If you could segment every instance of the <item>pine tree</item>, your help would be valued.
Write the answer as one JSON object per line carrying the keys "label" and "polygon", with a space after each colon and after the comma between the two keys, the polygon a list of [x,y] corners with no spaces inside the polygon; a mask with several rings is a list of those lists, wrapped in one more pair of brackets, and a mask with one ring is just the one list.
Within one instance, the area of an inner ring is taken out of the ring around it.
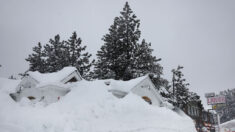
{"label": "pine tree", "polygon": [[165,79],[159,76],[158,76],[151,74],[149,76],[156,88],[164,99],[169,102],[171,103],[172,102],[171,99],[171,94],[169,90],[171,86],[170,85],[168,81],[168,80]]}
{"label": "pine tree", "polygon": [[163,69],[159,63],[156,63],[162,59],[158,59],[154,56],[152,56],[153,49],[150,48],[151,44],[152,43],[148,43],[143,39],[140,45],[137,45],[137,50],[135,51],[133,63],[132,68],[133,73],[135,76],[133,77],[137,77],[142,76],[148,73],[153,73],[157,75],[159,78],[162,73],[162,69]]}
{"label": "pine tree", "polygon": [[64,41],[62,41],[61,42],[60,37],[61,36],[57,35],[53,38],[55,39],[50,39],[48,45],[47,43],[44,47],[44,51],[43,51],[46,57],[46,63],[45,72],[55,72],[62,69],[63,67],[67,66],[64,60],[63,47],[64,49]]}
{"label": "pine tree", "polygon": [[216,112],[219,113],[220,113],[220,119],[221,123],[226,122],[230,120],[231,120],[235,119],[235,88],[233,89],[229,89],[222,91],[221,90],[219,95],[215,95],[218,96],[225,96],[226,100],[226,103],[224,104],[217,104],[216,107]]}
{"label": "pine tree", "polygon": [[66,41],[64,42],[66,43],[65,48],[66,49],[65,52],[66,59],[64,61],[68,64],[77,68],[83,78],[89,78],[89,75],[90,69],[94,62],[94,60],[93,59],[91,63],[89,60],[89,59],[92,55],[87,52],[83,53],[86,49],[86,46],[82,46],[81,44],[82,42],[81,38],[77,37],[77,33],[75,32],[73,32],[72,36]]}
{"label": "pine tree", "polygon": [[184,108],[187,104],[189,102],[190,94],[189,96],[189,91],[187,87],[189,84],[190,83],[186,83],[186,79],[183,78],[184,75],[183,74],[181,70],[184,68],[182,66],[178,66],[177,69],[173,69],[172,71],[173,75],[172,83],[173,87],[173,100],[176,106],[182,108]]}
{"label": "pine tree", "polygon": [[34,53],[30,55],[29,56],[25,61],[29,61],[30,65],[30,71],[38,71],[42,73],[46,73],[55,72],[60,70],[64,67],[69,66],[73,66],[77,68],[83,78],[88,79],[90,68],[94,62],[94,61],[90,62],[89,59],[92,55],[87,52],[83,53],[86,49],[86,46],[81,46],[81,38],[78,38],[76,32],[74,32],[70,38],[66,41],[61,40],[59,35],[55,35],[54,39],[50,39],[48,43],[43,47],[42,47],[40,43],[35,47],[33,49]]}
{"label": "pine tree", "polygon": [[204,108],[201,100],[199,95],[197,93],[193,92],[189,92],[189,101],[192,102],[196,102],[200,110],[203,110]]}
{"label": "pine tree", "polygon": [[111,25],[109,29],[109,33],[105,35],[102,39],[104,41],[104,45],[101,48],[97,53],[97,57],[98,59],[95,65],[94,76],[96,78],[102,79],[113,78],[117,80],[127,80],[141,76],[147,73],[151,73],[162,74],[162,68],[157,62],[159,60],[152,56],[152,49],[150,49],[150,44],[147,44],[144,39],[141,44],[138,43],[141,33],[139,29],[140,24],[140,20],[136,16],[131,9],[127,1],[120,16],[115,18],[113,25]]}
{"label": "pine tree", "polygon": [[45,71],[45,63],[46,63],[44,59],[45,55],[42,50],[42,46],[40,42],[39,42],[37,46],[33,47],[33,49],[34,53],[30,54],[26,60],[27,61],[31,64],[30,65],[29,70],[32,71],[38,71],[44,73]]}

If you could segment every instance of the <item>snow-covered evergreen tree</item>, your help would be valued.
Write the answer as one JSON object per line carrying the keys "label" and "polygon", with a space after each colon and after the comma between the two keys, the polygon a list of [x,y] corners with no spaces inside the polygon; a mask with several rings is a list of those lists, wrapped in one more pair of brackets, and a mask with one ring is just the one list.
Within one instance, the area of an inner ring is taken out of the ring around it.
{"label": "snow-covered evergreen tree", "polygon": [[72,36],[66,41],[65,42],[65,54],[64,52],[65,57],[66,57],[64,61],[68,64],[65,65],[70,65],[76,67],[79,71],[82,77],[84,78],[88,78],[90,70],[91,67],[94,62],[94,59],[91,63],[90,60],[89,60],[92,55],[87,52],[83,52],[86,50],[86,46],[82,46],[81,43],[82,42],[81,38],[77,37],[77,33],[75,32],[73,32]]}
{"label": "snow-covered evergreen tree", "polygon": [[186,79],[183,78],[184,75],[183,74],[181,70],[184,68],[182,66],[178,66],[177,69],[173,69],[172,71],[173,75],[173,81],[172,79],[173,83],[172,81],[173,91],[172,90],[173,94],[173,103],[177,103],[175,105],[181,108],[184,108],[187,104],[188,103],[190,98],[189,91],[187,87],[189,84],[190,83],[186,83]]}
{"label": "snow-covered evergreen tree", "polygon": [[159,76],[157,76],[152,74],[148,75],[150,76],[150,78],[157,89],[163,98],[167,101],[171,103],[172,102],[171,99],[171,94],[169,90],[171,86],[170,85],[168,81],[168,80],[165,79]]}
{"label": "snow-covered evergreen tree", "polygon": [[97,53],[97,60],[95,65],[94,76],[96,78],[102,79],[113,78],[119,80],[127,80],[141,76],[148,73],[162,74],[162,68],[157,62],[160,60],[152,56],[152,49],[150,48],[150,44],[146,43],[144,39],[140,44],[139,42],[141,33],[139,29],[140,24],[140,20],[136,16],[131,9],[127,1],[120,16],[115,18],[113,25],[110,26],[108,34],[104,35],[103,39],[104,43],[101,48]]}
{"label": "snow-covered evergreen tree", "polygon": [[44,73],[46,69],[45,68],[45,63],[46,63],[44,58],[45,56],[45,54],[43,52],[42,46],[40,42],[39,42],[37,46],[33,47],[33,52],[35,53],[30,54],[26,60],[27,61],[31,64],[30,65],[29,70],[32,71],[41,71],[39,72]]}
{"label": "snow-covered evergreen tree", "polygon": [[226,90],[220,92],[220,95],[216,95],[219,96],[225,96],[226,99],[226,103],[224,104],[217,104],[216,106],[216,110],[219,114],[220,112],[220,119],[221,123],[226,122],[230,120],[231,120],[235,119],[235,87],[234,89],[230,89]]}
{"label": "snow-covered evergreen tree", "polygon": [[54,39],[50,39],[48,43],[43,47],[40,43],[35,47],[33,49],[34,53],[33,53],[25,60],[30,62],[30,66],[29,70],[32,71],[38,71],[42,73],[53,72],[60,70],[64,67],[69,66],[73,66],[77,68],[80,73],[82,77],[86,79],[89,73],[90,69],[91,66],[94,61],[90,62],[89,59],[92,55],[87,52],[83,52],[86,50],[86,46],[82,46],[81,43],[81,38],[77,37],[77,35],[75,31],[70,38],[66,41],[64,41],[60,40],[60,36],[58,35],[55,36]]}
{"label": "snow-covered evergreen tree", "polygon": [[67,66],[69,65],[65,63],[64,59],[65,59],[63,51],[64,47],[64,41],[62,41],[61,42],[60,37],[61,36],[57,35],[53,38],[55,39],[50,39],[48,45],[47,43],[44,47],[44,51],[43,52],[45,55],[46,62],[45,67],[45,72],[53,72],[57,71],[61,69],[65,66]]}
{"label": "snow-covered evergreen tree", "polygon": [[153,49],[150,48],[151,44],[152,43],[148,43],[143,39],[141,43],[142,44],[137,45],[137,49],[138,50],[134,51],[134,64],[132,66],[132,71],[134,76],[132,77],[137,77],[142,76],[148,73],[153,73],[157,75],[159,78],[162,73],[162,66],[158,63],[156,63],[162,59],[157,59],[156,57],[152,55]]}
{"label": "snow-covered evergreen tree", "polygon": [[197,103],[198,106],[200,110],[203,110],[204,108],[201,100],[199,95],[197,93],[193,92],[189,92],[189,102],[193,102]]}

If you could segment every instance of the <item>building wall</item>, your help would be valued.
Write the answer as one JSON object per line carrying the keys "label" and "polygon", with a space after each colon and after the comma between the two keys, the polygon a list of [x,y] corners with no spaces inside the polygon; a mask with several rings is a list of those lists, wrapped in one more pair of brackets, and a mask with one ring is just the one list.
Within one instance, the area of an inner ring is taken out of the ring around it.
{"label": "building wall", "polygon": [[56,86],[52,85],[48,85],[40,88],[27,88],[23,90],[22,91],[20,94],[20,99],[19,97],[20,101],[23,97],[29,98],[27,97],[31,97],[29,96],[36,98],[30,101],[34,102],[43,102],[47,104],[49,104],[57,101],[63,96],[65,95],[70,91],[67,89],[68,90],[59,88]]}
{"label": "building wall", "polygon": [[147,78],[143,80],[132,89],[131,91],[136,94],[142,97],[146,96],[147,97],[150,99],[151,99],[152,104],[155,105],[161,106],[162,102],[161,96],[160,95],[156,89],[155,88],[155,87],[149,79],[150,78]]}

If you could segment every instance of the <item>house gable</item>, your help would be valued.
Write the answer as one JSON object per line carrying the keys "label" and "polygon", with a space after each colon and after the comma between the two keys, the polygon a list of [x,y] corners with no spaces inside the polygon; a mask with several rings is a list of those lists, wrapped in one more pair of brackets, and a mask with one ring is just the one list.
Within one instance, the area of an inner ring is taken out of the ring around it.
{"label": "house gable", "polygon": [[30,76],[25,76],[19,84],[16,89],[18,91],[19,91],[25,88],[31,88],[36,87],[36,86],[39,82]]}
{"label": "house gable", "polygon": [[153,105],[157,105],[161,106],[163,102],[163,99],[162,99],[160,94],[159,94],[157,89],[155,87],[155,85],[154,85],[148,75],[147,77],[140,82],[136,85],[135,86],[135,87],[131,89],[132,92],[142,97],[146,97],[144,98],[148,97],[151,101],[151,102]]}
{"label": "house gable", "polygon": [[76,69],[75,71],[70,74],[60,81],[65,84],[65,83],[74,82],[81,81],[82,79],[82,78]]}
{"label": "house gable", "polygon": [[130,92],[131,92],[141,97],[146,101],[154,105],[162,106],[164,102],[164,101],[155,86],[152,82],[148,75],[127,81],[122,81],[108,80],[104,83],[111,88],[107,91],[112,92],[113,95],[119,98],[123,98],[124,97]]}

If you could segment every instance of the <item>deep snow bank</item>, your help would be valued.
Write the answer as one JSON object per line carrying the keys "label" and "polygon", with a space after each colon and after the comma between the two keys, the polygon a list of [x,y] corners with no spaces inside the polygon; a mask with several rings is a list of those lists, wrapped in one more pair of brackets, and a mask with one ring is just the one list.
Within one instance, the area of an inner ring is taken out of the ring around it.
{"label": "deep snow bank", "polygon": [[[69,93],[58,102],[44,107],[43,104],[31,104],[30,101],[25,98],[19,103],[14,102],[5,91],[7,85],[1,85],[0,92],[0,131],[3,132],[77,132],[149,132],[196,132],[193,122],[190,118],[184,115],[180,115],[167,108],[151,106],[142,99],[134,94],[130,93],[123,99],[119,99],[114,96],[108,91],[104,81],[98,81],[90,82],[83,81],[76,83]],[[3,83],[0,79],[0,84]]]}
{"label": "deep snow bank", "polygon": [[222,131],[227,129],[233,131],[231,130],[235,131],[235,119],[230,121],[229,121],[222,124],[221,125]]}
{"label": "deep snow bank", "polygon": [[14,80],[0,77],[0,91],[5,93],[9,93],[16,92],[15,90],[17,85],[20,83],[20,80]]}

